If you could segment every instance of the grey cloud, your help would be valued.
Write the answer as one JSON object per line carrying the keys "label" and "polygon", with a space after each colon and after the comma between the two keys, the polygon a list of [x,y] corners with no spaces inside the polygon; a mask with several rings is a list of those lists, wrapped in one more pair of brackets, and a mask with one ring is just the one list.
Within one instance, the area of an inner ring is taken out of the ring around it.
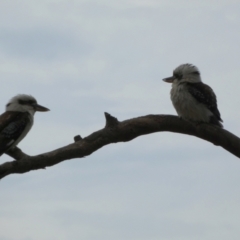
{"label": "grey cloud", "polygon": [[1,31],[0,36],[0,48],[3,53],[14,57],[30,59],[36,61],[40,60],[49,61],[59,58],[66,58],[70,56],[76,56],[80,57],[84,56],[89,53],[93,50],[93,46],[84,39],[77,39],[72,36],[69,33],[56,31],[54,28],[40,28],[38,27],[33,29],[23,29],[19,31],[7,30]]}

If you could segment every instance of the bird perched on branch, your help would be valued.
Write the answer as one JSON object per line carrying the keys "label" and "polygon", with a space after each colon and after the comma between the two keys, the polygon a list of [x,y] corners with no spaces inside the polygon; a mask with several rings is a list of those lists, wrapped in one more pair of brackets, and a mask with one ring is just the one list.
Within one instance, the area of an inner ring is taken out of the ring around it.
{"label": "bird perched on branch", "polygon": [[216,96],[212,89],[207,85],[202,82],[200,74],[198,68],[193,65],[189,64],[182,64],[176,68],[173,72],[173,76],[163,79],[164,82],[172,83],[172,88],[170,93],[172,102],[179,116],[184,119],[198,123],[210,123],[218,126],[223,128],[222,121],[217,105],[217,101]]}
{"label": "bird perched on branch", "polygon": [[8,102],[6,106],[6,110],[0,117],[0,156],[7,151],[12,148],[16,146],[27,134],[33,125],[35,112],[38,111],[42,112],[49,111],[49,109],[38,104],[35,98],[29,95],[21,94],[14,97]]}

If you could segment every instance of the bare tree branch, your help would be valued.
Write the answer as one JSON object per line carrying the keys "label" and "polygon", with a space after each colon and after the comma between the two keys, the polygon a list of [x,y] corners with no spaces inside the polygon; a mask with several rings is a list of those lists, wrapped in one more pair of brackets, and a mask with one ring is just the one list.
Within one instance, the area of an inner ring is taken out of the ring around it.
{"label": "bare tree branch", "polygon": [[107,113],[105,113],[106,121],[106,126],[102,129],[91,134],[85,138],[81,138],[79,135],[74,138],[74,143],[47,153],[42,154],[35,156],[29,156],[24,153],[17,147],[7,153],[10,156],[17,160],[9,162],[0,165],[0,179],[8,175],[15,173],[24,173],[32,170],[43,169],[46,167],[52,166],[66,160],[69,160],[75,158],[81,158],[89,155],[106,145],[111,143],[124,142],[130,141],[139,136],[156,132],[167,131],[191,135],[203,139],[221,147],[238,157],[240,157],[240,138],[225,130],[208,124],[201,124],[197,125],[183,120],[176,116],[168,115],[149,115],[131,119],[120,122],[114,117]]}

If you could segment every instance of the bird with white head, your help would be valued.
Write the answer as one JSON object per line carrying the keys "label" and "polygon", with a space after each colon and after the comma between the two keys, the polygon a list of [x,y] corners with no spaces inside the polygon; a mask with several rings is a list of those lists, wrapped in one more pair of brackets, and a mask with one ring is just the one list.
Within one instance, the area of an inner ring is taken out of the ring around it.
{"label": "bird with white head", "polygon": [[198,68],[191,64],[182,64],[176,68],[173,72],[173,76],[163,79],[164,82],[172,83],[172,88],[170,94],[173,105],[177,112],[179,116],[186,120],[198,123],[208,123],[216,125],[223,128],[221,116],[217,106],[217,101],[216,96],[212,89],[207,85],[202,82],[200,74]]}
{"label": "bird with white head", "polygon": [[33,124],[34,120],[34,115],[36,111],[44,112],[49,111],[49,109],[38,104],[36,100],[33,96],[23,94],[19,94],[11,99],[6,106],[6,110],[0,117],[0,157],[4,153],[16,146],[27,134],[30,130]]}

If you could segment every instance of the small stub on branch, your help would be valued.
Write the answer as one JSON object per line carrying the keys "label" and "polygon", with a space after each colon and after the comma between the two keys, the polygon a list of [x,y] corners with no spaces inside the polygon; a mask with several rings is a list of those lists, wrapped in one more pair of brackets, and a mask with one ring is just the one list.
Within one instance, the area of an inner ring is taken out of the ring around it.
{"label": "small stub on branch", "polygon": [[105,128],[113,127],[117,126],[119,122],[118,119],[110,115],[109,113],[105,112],[104,115],[105,113],[106,123]]}
{"label": "small stub on branch", "polygon": [[83,139],[82,138],[80,135],[78,135],[74,137],[74,141],[77,142]]}

